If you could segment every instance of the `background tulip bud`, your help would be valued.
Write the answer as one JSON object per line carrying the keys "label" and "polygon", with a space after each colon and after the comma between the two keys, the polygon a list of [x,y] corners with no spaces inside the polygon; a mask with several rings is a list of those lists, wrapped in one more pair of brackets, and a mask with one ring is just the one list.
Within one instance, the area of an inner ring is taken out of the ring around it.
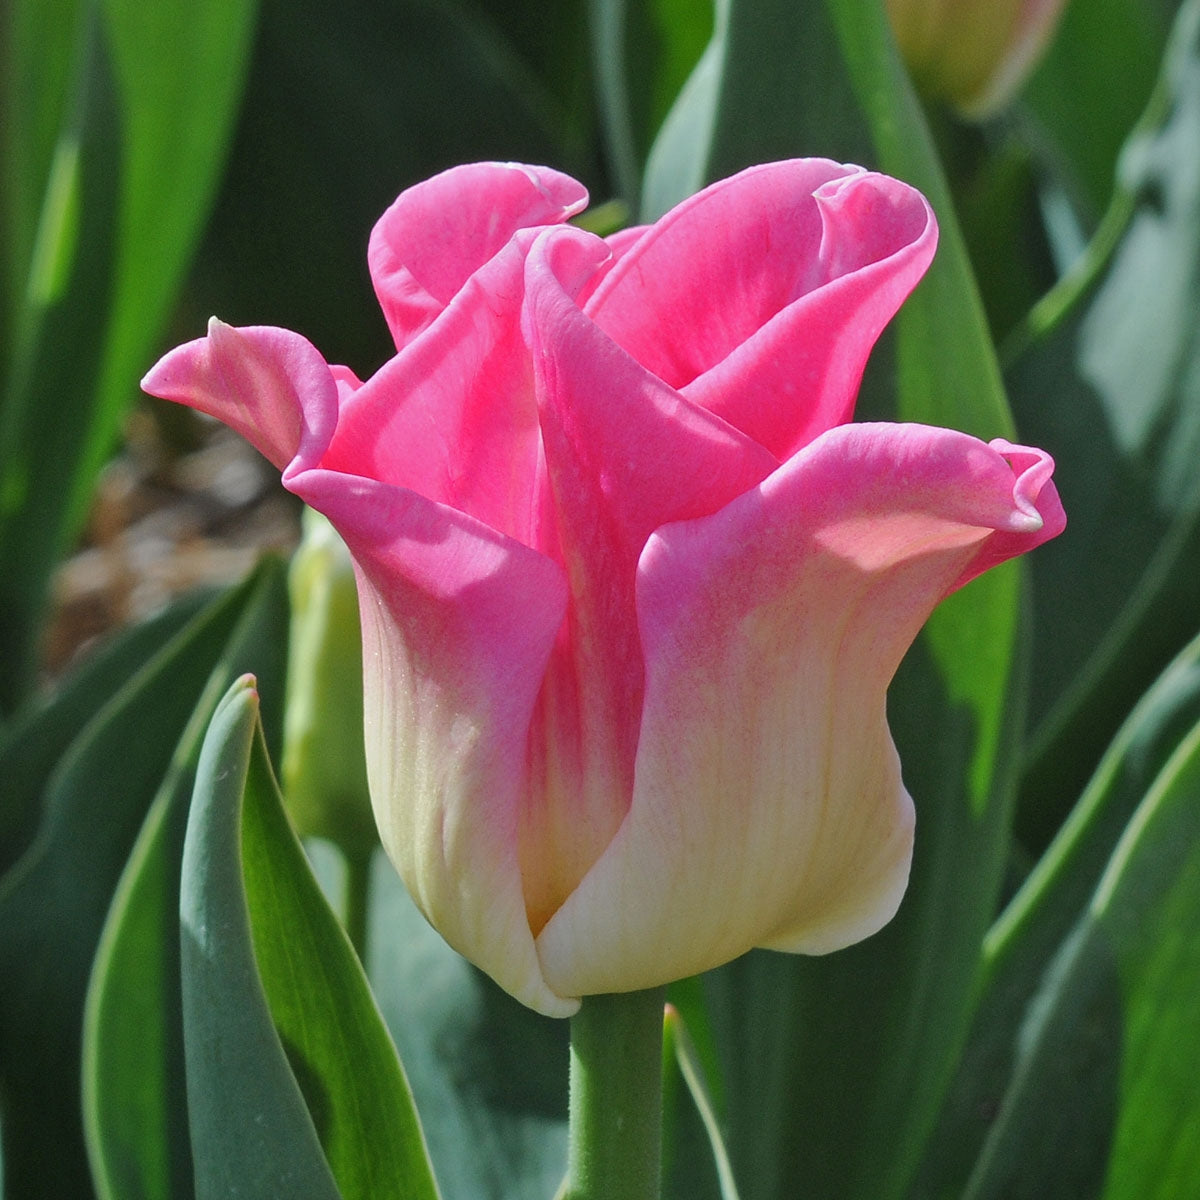
{"label": "background tulip bud", "polygon": [[325,517],[308,508],[304,512],[303,538],[292,562],[289,579],[292,608],[281,777],[288,807],[300,834],[329,838],[351,859],[362,859],[378,842],[367,786],[362,717],[363,706],[360,623],[353,570],[346,546]]}
{"label": "background tulip bud", "polygon": [[919,88],[928,96],[945,100],[969,117],[983,117],[1004,106],[1024,81],[1050,40],[1065,5],[1065,0],[887,0],[887,7],[899,47]]}

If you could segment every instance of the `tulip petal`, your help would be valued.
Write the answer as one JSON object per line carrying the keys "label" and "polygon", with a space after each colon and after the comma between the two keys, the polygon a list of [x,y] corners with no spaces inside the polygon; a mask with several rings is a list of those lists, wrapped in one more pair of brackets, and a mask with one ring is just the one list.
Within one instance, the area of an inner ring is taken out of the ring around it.
{"label": "tulip petal", "polygon": [[298,455],[311,462],[318,458],[332,435],[338,419],[338,384],[332,371],[318,351],[304,338],[287,330],[270,327],[232,327],[212,317],[207,336],[185,344],[166,354],[141,381],[148,394],[190,406],[214,417],[236,430],[281,470]]}
{"label": "tulip petal", "polygon": [[927,267],[936,245],[936,223],[921,194],[890,178],[822,160],[801,160],[757,166],[705,189],[670,212],[625,253],[587,303],[587,311],[625,349],[664,380],[784,458],[824,430],[849,419],[866,358],[879,333]]}
{"label": "tulip petal", "polygon": [[602,242],[576,229],[542,233],[527,260],[526,332],[533,358],[546,468],[571,597],[568,633],[552,659],[542,705],[546,802],[530,812],[523,840],[532,927],[557,908],[606,845],[624,817],[631,796],[643,675],[634,593],[638,557],[652,532],[664,523],[713,512],[766,477],[778,464],[770,454],[710,413],[693,406],[622,351],[579,309],[570,292],[607,252]]}
{"label": "tulip petal", "polygon": [[530,363],[520,324],[526,252],[536,233],[531,230],[518,234],[467,280],[437,319],[343,402],[338,429],[320,465],[407,488],[459,510],[528,545],[537,544],[539,445],[538,420]]}
{"label": "tulip petal", "polygon": [[476,163],[452,168],[404,191],[377,222],[369,241],[368,262],[375,290],[398,349],[403,347],[433,321],[473,273],[498,252],[519,229],[561,223],[587,206],[587,190],[572,178],[549,168],[510,163]]}
{"label": "tulip petal", "polygon": [[985,562],[1029,549],[1058,532],[1061,509],[1038,452],[1010,448],[1005,454],[966,435],[919,426],[850,424],[828,432],[750,492],[710,517],[666,526],[650,538],[639,567],[638,612],[646,662],[645,698],[632,807],[610,848],[537,937],[544,976],[558,995],[633,990],[710,968],[756,946],[820,954],[859,941],[889,920],[903,895],[911,854],[912,812],[886,722],[885,691],[900,659],[934,606]]}
{"label": "tulip petal", "polygon": [[526,914],[518,861],[519,803],[527,782],[526,745],[531,714],[549,653],[565,609],[565,585],[557,565],[466,516],[408,491],[323,470],[309,470],[291,479],[292,489],[329,518],[350,548],[358,577],[363,633],[365,722],[370,790],[381,840],[419,908],[447,941],[530,1007],[550,1015],[569,1015],[578,1005],[549,991],[541,975]]}

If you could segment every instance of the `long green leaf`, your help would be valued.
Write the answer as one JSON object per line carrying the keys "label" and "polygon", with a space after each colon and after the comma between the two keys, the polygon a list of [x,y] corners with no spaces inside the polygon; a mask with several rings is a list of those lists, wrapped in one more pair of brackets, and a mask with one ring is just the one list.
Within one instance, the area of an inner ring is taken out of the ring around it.
{"label": "long green leaf", "polygon": [[114,694],[194,616],[207,597],[197,592],[178,601],[162,613],[122,633],[90,655],[48,698],[22,712],[0,740],[0,875],[20,857],[36,832],[46,777],[102,703]]}
{"label": "long green leaf", "polygon": [[515,1001],[448,947],[413,904],[395,872],[380,853],[374,870],[368,952],[372,987],[398,1047],[422,1118],[434,1165],[445,1200],[502,1200],[514,1196],[552,1196],[563,1177],[566,1161],[567,1050],[568,1022],[538,1016]]}
{"label": "long green leaf", "polygon": [[[192,1168],[188,1135],[183,1056],[178,925],[180,866],[187,813],[203,734],[221,696],[237,676],[250,667],[273,679],[282,675],[287,627],[287,605],[278,564],[271,564],[260,576],[206,681],[198,690],[196,705],[118,884],[97,950],[85,1006],[82,1059],[85,1129],[95,1185],[100,1196],[114,1200],[157,1197],[180,1200],[192,1192]],[[274,719],[278,719],[278,690],[266,698]]]}
{"label": "long green leaf", "polygon": [[968,1200],[1052,1194],[1065,1200],[1098,1196],[1108,1200],[1163,1200],[1193,1196],[1200,1187],[1200,1093],[1194,1084],[1200,1069],[1200,1039],[1194,1001],[1200,987],[1200,954],[1195,933],[1200,911],[1200,731],[1198,724],[1181,742],[1146,795],[1110,860],[1090,905],[1049,970],[1024,1027],[1012,1081],[964,1195]]}
{"label": "long green leaf", "polygon": [[437,1197],[408,1084],[349,942],[321,894],[283,810],[262,738],[254,680],[247,676],[231,687],[213,717],[202,753],[184,847],[180,906],[184,1024],[188,1100],[198,1197],[288,1195],[366,1200],[376,1196]]}
{"label": "long green leaf", "polygon": [[12,184],[14,201],[5,217],[14,237],[7,277],[10,339],[0,398],[0,653],[7,666],[0,683],[0,710],[11,710],[29,684],[50,571],[80,529],[96,478],[171,308],[170,304],[204,222],[224,158],[250,42],[256,0],[220,0],[202,5],[167,0],[148,6],[128,0],[89,0],[76,4],[18,0],[11,18],[14,37],[6,48],[15,82],[8,114],[15,169],[36,172]]}
{"label": "long green leaf", "polygon": [[1181,738],[1200,718],[1200,637],[1177,658],[1135,709],[1105,756],[1067,823],[992,930],[985,943],[985,974],[973,1027],[935,1137],[929,1145],[916,1196],[959,1197],[1011,1081],[1020,1040],[1019,1031],[1051,962],[1079,920],[1129,820]]}
{"label": "long green leaf", "polygon": [[1141,0],[1073,0],[1065,9],[1060,27],[1043,61],[1026,88],[1017,112],[1018,123],[1031,125],[1030,140],[1039,148],[1077,210],[1084,229],[1093,230],[1109,203],[1119,151],[1151,92],[1170,24],[1164,14],[1171,4],[1148,4]]}
{"label": "long green leaf", "polygon": [[604,131],[619,195],[632,205],[641,194],[642,168],[654,136],[674,99],[702,53],[713,29],[711,0],[656,0],[632,4],[627,0],[590,0],[591,42]]}
{"label": "long green leaf", "polygon": [[109,902],[151,802],[172,761],[175,749],[216,663],[220,661],[246,607],[260,587],[283,589],[279,566],[208,607],[116,691],[91,695],[95,713],[57,760],[41,785],[42,821],[35,839],[0,882],[0,1076],[6,1096],[4,1133],[8,1197],[87,1196],[90,1190],[79,1108],[81,1027],[85,990]]}

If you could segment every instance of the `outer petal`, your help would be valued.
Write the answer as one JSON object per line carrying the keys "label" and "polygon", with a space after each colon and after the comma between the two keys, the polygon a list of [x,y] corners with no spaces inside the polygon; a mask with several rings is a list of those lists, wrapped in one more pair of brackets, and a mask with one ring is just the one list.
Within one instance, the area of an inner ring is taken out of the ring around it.
{"label": "outer petal", "polygon": [[550,1015],[569,1015],[578,1005],[553,993],[542,979],[526,914],[518,861],[518,805],[526,783],[526,744],[530,718],[549,652],[565,608],[565,586],[559,569],[544,557],[447,508],[401,489],[316,469],[293,477],[292,489],[329,517],[350,548],[358,575],[364,646],[364,706],[370,790],[381,839],[416,903],[448,942],[528,1005]]}
{"label": "outer petal", "polygon": [[316,461],[329,441],[338,420],[338,387],[335,376],[318,351],[304,338],[287,330],[270,327],[231,327],[212,317],[207,337],[187,343],[164,356],[141,381],[147,393],[193,407],[214,417],[239,432],[280,470],[299,454],[307,461]]}
{"label": "outer petal", "polygon": [[649,369],[783,458],[826,429],[849,419],[868,353],[882,329],[928,266],[936,244],[936,224],[921,194],[893,179],[821,160],[796,160],[754,167],[704,190],[671,211],[624,254],[586,305],[598,323]]}
{"label": "outer petal", "polygon": [[575,179],[548,168],[509,163],[479,163],[452,168],[404,191],[376,224],[369,241],[368,262],[375,290],[398,348],[402,347],[430,323],[478,268],[490,259],[518,229],[561,223],[585,207],[588,193]]}
{"label": "outer petal", "polygon": [[631,794],[644,666],[636,623],[634,589],[638,558],[652,531],[664,522],[709,514],[765,478],[778,464],[766,451],[709,413],[691,405],[612,342],[579,308],[570,293],[608,253],[603,243],[579,230],[554,230],[541,234],[527,261],[526,331],[533,358],[547,474],[558,526],[558,545],[572,593],[567,630],[551,661],[534,750],[535,762],[543,763],[537,803],[527,811],[523,845],[528,904],[534,929],[556,909],[607,845],[625,815]]}
{"label": "outer petal", "polygon": [[912,813],[885,718],[885,690],[903,654],[936,603],[992,554],[993,538],[1015,554],[1051,536],[1059,507],[1052,485],[1030,486],[1032,467],[1016,474],[1004,455],[965,435],[918,426],[849,425],[825,434],[760,486],[711,517],[667,526],[652,536],[640,563],[637,604],[648,672],[633,806],[610,848],[537,938],[546,980],[561,996],[637,989],[713,967],[756,945],[816,954],[842,947],[875,931],[892,916],[904,889],[910,860]]}

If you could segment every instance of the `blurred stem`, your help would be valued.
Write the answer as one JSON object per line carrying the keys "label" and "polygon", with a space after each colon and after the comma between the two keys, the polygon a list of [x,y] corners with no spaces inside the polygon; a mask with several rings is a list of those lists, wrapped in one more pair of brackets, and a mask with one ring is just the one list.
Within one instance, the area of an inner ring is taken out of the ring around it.
{"label": "blurred stem", "polygon": [[351,943],[360,961],[366,965],[367,933],[372,852],[368,850],[344,853],[346,870],[344,890],[344,927]]}
{"label": "blurred stem", "polygon": [[568,1173],[563,1200],[658,1200],[660,1193],[662,1120],[662,1045],[664,988],[624,994],[587,996],[571,1024]]}

